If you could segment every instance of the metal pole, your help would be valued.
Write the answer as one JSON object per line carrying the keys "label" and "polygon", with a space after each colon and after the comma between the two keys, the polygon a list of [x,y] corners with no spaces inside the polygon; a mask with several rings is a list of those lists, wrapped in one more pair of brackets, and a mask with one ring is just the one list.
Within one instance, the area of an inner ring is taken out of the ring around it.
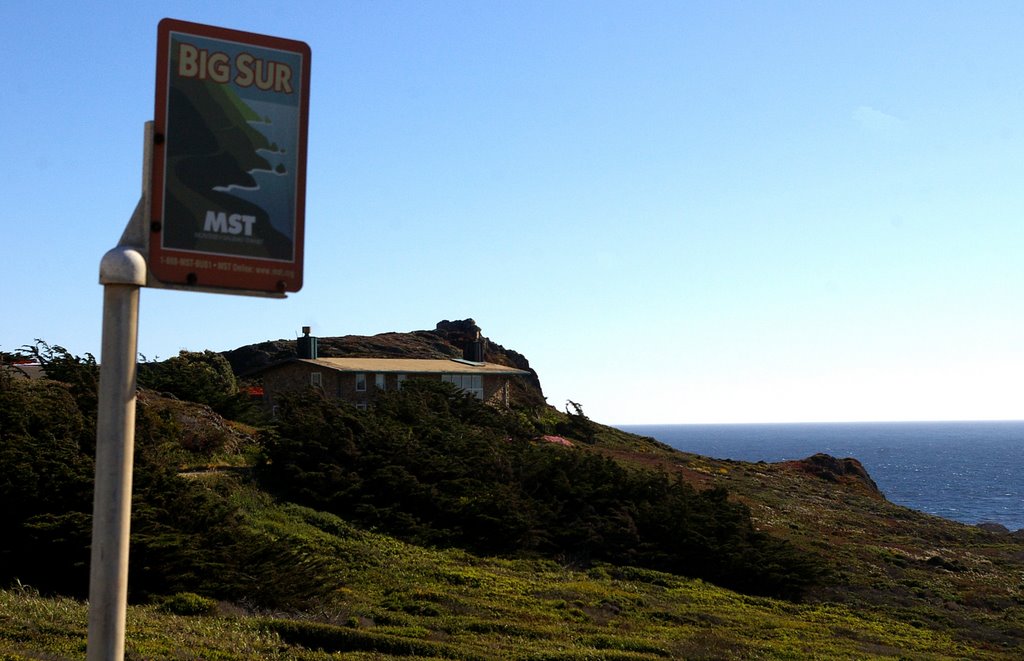
{"label": "metal pole", "polygon": [[124,657],[130,526],[136,403],[136,380],[140,287],[145,286],[147,278],[146,249],[146,229],[149,216],[149,180],[153,127],[150,121],[146,126],[142,197],[117,246],[103,256],[100,266],[100,283],[104,286],[102,336],[96,446],[96,464],[90,576],[87,661],[121,661]]}
{"label": "metal pole", "polygon": [[[91,661],[120,661],[124,656],[125,623],[127,600],[129,541],[136,399],[136,365],[139,298],[140,285],[104,283],[103,331],[97,424],[96,468],[89,596],[89,621],[87,659]],[[103,261],[120,261],[130,268],[136,255],[144,281],[145,263],[138,251],[125,251],[113,256],[110,252]]]}

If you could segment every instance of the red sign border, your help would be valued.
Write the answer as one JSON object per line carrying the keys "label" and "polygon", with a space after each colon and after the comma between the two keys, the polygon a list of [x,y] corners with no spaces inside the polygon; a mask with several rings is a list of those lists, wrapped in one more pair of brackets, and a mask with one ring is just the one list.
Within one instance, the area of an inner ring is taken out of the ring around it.
{"label": "red sign border", "polygon": [[[194,288],[206,290],[223,290],[227,293],[265,293],[279,295],[301,289],[303,276],[306,172],[308,133],[309,92],[311,49],[305,42],[166,18],[158,24],[156,87],[153,154],[152,158],[149,257],[149,273],[159,282],[175,288]],[[162,219],[164,200],[165,140],[167,121],[167,100],[169,88],[170,36],[173,32],[298,53],[302,59],[299,120],[301,124],[297,148],[295,230],[293,259],[289,261],[274,260],[168,249],[162,247]]]}

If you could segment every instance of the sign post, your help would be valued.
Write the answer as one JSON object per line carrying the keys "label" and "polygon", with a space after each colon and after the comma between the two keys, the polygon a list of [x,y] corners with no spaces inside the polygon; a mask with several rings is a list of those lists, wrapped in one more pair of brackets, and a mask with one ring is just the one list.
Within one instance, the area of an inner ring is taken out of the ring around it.
{"label": "sign post", "polygon": [[97,436],[90,577],[87,661],[115,661],[123,659],[128,569],[128,549],[133,461],[136,392],[137,344],[140,289],[146,282],[144,219],[147,215],[149,165],[151,161],[152,121],[146,124],[146,146],[144,157],[143,195],[118,245],[103,256],[100,266],[100,281],[104,288],[102,339],[96,432]]}
{"label": "sign post", "polygon": [[146,123],[142,196],[117,246],[102,256],[99,279],[104,288],[103,318],[90,579],[87,661],[121,661],[124,657],[135,414],[139,300],[141,286],[283,298],[302,286],[305,174],[310,48],[300,42],[166,19],[159,23],[156,120]]}

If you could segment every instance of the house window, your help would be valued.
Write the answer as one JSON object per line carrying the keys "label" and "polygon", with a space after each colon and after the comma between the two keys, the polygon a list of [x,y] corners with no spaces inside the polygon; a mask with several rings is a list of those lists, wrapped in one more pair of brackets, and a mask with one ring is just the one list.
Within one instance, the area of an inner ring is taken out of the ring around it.
{"label": "house window", "polygon": [[398,374],[397,377],[397,386],[400,390],[402,388],[407,376],[406,374]]}
{"label": "house window", "polygon": [[386,390],[385,383],[385,374],[381,373],[377,373],[375,376],[375,387],[379,390]]}
{"label": "house window", "polygon": [[470,394],[476,398],[482,400],[483,396],[482,376],[478,374],[446,374],[442,375],[442,381],[451,383],[461,390]]}
{"label": "house window", "polygon": [[310,372],[310,385],[314,387],[322,387],[322,372]]}
{"label": "house window", "polygon": [[355,373],[355,390],[358,392],[362,392],[366,391],[366,377],[365,373]]}

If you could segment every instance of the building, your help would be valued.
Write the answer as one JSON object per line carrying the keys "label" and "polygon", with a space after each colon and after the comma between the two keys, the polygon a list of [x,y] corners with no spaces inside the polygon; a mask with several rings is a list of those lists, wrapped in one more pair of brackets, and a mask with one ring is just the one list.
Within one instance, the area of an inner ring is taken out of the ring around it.
{"label": "building", "polygon": [[300,358],[267,368],[261,371],[264,399],[272,407],[276,395],[308,387],[318,388],[326,395],[363,407],[367,406],[378,393],[401,388],[406,379],[428,378],[452,383],[460,389],[489,404],[508,406],[509,378],[530,374],[525,371],[501,365],[454,359],[318,358]]}
{"label": "building", "polygon": [[30,380],[39,380],[45,378],[45,370],[41,364],[28,361],[20,360],[16,362],[0,364],[0,370],[14,378],[22,378]]}
{"label": "building", "polygon": [[310,387],[317,388],[327,396],[345,401],[362,408],[372,403],[374,397],[381,392],[400,389],[408,379],[425,378],[449,382],[480,400],[492,405],[509,406],[509,382],[511,378],[528,376],[530,372],[506,366],[474,360],[451,358],[424,359],[414,358],[363,358],[359,357],[319,358],[317,338],[310,336],[308,328],[303,328],[305,335],[298,339],[298,358],[264,368],[256,375],[261,379],[264,402],[273,408],[277,395]]}

